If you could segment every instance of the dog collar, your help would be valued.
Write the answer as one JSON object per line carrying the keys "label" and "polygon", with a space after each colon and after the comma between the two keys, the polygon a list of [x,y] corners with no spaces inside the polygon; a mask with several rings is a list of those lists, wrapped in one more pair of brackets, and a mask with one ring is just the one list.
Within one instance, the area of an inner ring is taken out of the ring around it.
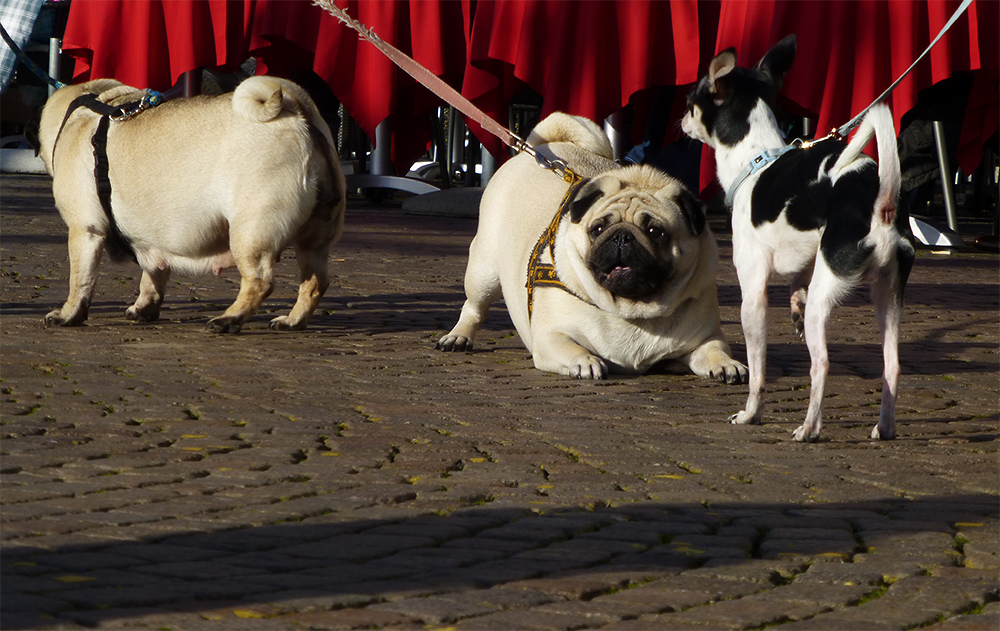
{"label": "dog collar", "polygon": [[[586,180],[573,172],[569,179],[570,185],[554,217],[537,242],[533,249],[528,262],[526,283],[528,319],[531,320],[533,308],[534,292],[536,286],[556,287],[574,295],[577,295],[561,281],[555,268],[555,240],[562,218],[567,211],[569,204],[575,193]],[[542,257],[547,249],[552,263],[543,262]]]}
{"label": "dog collar", "polygon": [[759,154],[748,163],[737,175],[735,180],[726,191],[726,202],[728,206],[732,207],[734,197],[740,187],[746,179],[783,155],[789,151],[798,147],[797,142],[777,149],[769,149]]}

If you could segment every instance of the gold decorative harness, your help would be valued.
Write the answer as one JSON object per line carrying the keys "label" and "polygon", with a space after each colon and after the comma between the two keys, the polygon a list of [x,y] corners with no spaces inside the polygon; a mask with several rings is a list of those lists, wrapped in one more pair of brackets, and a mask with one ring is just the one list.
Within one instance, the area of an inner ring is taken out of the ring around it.
{"label": "gold decorative harness", "polygon": [[[558,277],[555,267],[555,240],[562,217],[567,212],[570,201],[586,179],[567,169],[562,175],[563,179],[570,185],[552,220],[535,245],[528,262],[526,287],[527,291],[527,305],[529,322],[533,313],[534,290],[538,286],[556,287],[576,296]],[[552,263],[543,262],[542,257],[547,249]]]}

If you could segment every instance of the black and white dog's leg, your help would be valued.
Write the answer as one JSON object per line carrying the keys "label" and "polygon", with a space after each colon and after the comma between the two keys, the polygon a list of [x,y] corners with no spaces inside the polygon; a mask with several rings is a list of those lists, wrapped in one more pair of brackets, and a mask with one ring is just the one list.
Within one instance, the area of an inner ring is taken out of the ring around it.
{"label": "black and white dog's leg", "polygon": [[891,270],[884,269],[879,272],[873,281],[871,288],[872,299],[875,307],[882,339],[884,365],[880,414],[878,423],[873,429],[871,435],[873,439],[889,440],[895,437],[895,410],[900,374],[898,347],[899,330],[903,305],[902,290],[895,264]]}
{"label": "black and white dog's leg", "polygon": [[832,311],[844,289],[844,281],[836,276],[822,258],[818,256],[813,275],[808,291],[809,299],[809,307],[805,314],[805,340],[810,354],[811,364],[811,386],[809,403],[804,423],[793,432],[794,440],[802,442],[815,442],[819,437],[822,425],[822,408],[826,381],[829,371],[829,362],[827,344],[827,327]]}
{"label": "black and white dog's leg", "polygon": [[807,289],[812,277],[813,269],[813,264],[809,264],[808,268],[802,270],[795,275],[791,283],[790,288],[791,293],[790,302],[791,319],[795,328],[795,330],[800,339],[804,339],[805,324],[804,315],[806,307],[807,297]]}
{"label": "black and white dog's leg", "polygon": [[746,345],[749,373],[749,392],[745,409],[730,417],[730,422],[736,424],[759,424],[763,415],[763,397],[766,368],[767,332],[767,308],[768,304],[767,289],[769,270],[765,262],[758,260],[736,267],[742,294],[741,319]]}

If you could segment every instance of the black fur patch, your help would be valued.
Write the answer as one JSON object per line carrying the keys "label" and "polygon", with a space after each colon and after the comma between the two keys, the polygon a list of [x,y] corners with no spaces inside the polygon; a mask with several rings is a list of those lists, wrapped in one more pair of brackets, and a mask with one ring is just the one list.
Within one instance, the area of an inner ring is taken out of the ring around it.
{"label": "black fur patch", "polygon": [[672,266],[668,260],[656,258],[648,248],[643,245],[633,231],[634,226],[619,225],[605,232],[593,245],[588,262],[589,267],[603,287],[615,295],[633,300],[638,300],[653,294],[671,274]]}
{"label": "black fur patch", "polygon": [[[749,117],[759,100],[764,100],[767,104],[773,103],[777,90],[760,72],[736,67],[732,72],[719,79],[715,95],[710,92],[710,84],[707,77],[703,77],[688,97],[688,108],[698,105],[701,111],[701,121],[710,135],[714,135],[724,145],[735,146],[750,133]],[[715,104],[715,96],[719,94],[723,95],[723,101],[720,106]]]}
{"label": "black fur patch", "polygon": [[577,189],[573,197],[568,204],[571,222],[576,223],[580,222],[595,202],[603,195],[603,191],[596,184],[593,180],[585,180]]}
{"label": "black fur patch", "polygon": [[685,187],[677,197],[676,201],[684,217],[686,223],[692,235],[697,237],[704,231],[706,224],[705,208],[703,202],[687,189]]}
{"label": "black fur patch", "polygon": [[[760,100],[772,105],[778,90],[761,72],[738,67],[718,80],[715,94],[711,94],[709,78],[704,76],[688,96],[688,109],[698,106],[701,112],[701,121],[709,134],[714,136],[724,145],[735,146],[750,133],[749,116]],[[715,105],[715,98],[720,95],[724,99],[720,105]]]}
{"label": "black fur patch", "polygon": [[791,226],[802,232],[817,229],[826,224],[830,200],[831,183],[825,171],[821,174],[820,169],[823,161],[827,159],[826,170],[830,168],[843,150],[843,144],[831,139],[805,149],[792,150],[779,158],[761,173],[752,192],[751,221],[755,227],[776,220],[784,210]]}
{"label": "black fur patch", "polygon": [[774,85],[776,89],[780,89],[784,75],[790,70],[797,51],[797,39],[795,35],[791,34],[782,39],[769,50],[754,69],[764,74]]}
{"label": "black fur patch", "polygon": [[834,273],[842,277],[862,272],[873,250],[872,246],[865,245],[861,242],[869,233],[879,186],[877,166],[873,161],[857,170],[844,174],[831,189],[827,208],[836,208],[835,214],[827,216],[826,227],[821,240],[820,249]]}
{"label": "black fur patch", "polygon": [[753,69],[737,67],[715,81],[714,90],[708,76],[703,76],[688,96],[687,103],[689,111],[697,104],[701,112],[701,121],[709,134],[714,136],[724,145],[735,146],[750,133],[749,117],[759,100],[763,100],[772,109],[784,75],[790,68],[796,52],[796,37],[790,34],[773,47]]}

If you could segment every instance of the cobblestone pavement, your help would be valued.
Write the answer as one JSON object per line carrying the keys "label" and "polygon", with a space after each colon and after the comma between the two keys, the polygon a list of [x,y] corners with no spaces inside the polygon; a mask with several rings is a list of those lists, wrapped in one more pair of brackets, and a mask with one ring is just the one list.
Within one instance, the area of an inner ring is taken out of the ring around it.
{"label": "cobblestone pavement", "polygon": [[[333,283],[308,331],[283,333],[266,330],[270,316],[291,307],[296,271],[287,255],[265,310],[237,336],[216,336],[202,328],[235,298],[239,275],[171,279],[161,322],[135,325],[122,317],[138,285],[137,267],[105,264],[87,326],[46,330],[41,317],[66,297],[68,272],[64,227],[53,208],[45,177],[2,179],[2,407],[2,629],[623,629],[992,629],[1000,627],[998,497],[998,257],[990,254],[921,252],[911,278],[901,344],[903,372],[897,440],[875,443],[867,437],[878,413],[881,355],[872,309],[861,294],[834,313],[825,433],[818,444],[795,444],[790,434],[804,416],[808,393],[808,355],[787,318],[787,290],[773,288],[767,421],[761,426],[731,426],[726,419],[743,404],[747,389],[666,373],[588,383],[535,371],[501,306],[493,311],[475,353],[443,355],[432,342],[455,322],[463,299],[462,277],[474,220],[409,215],[355,201],[332,262]],[[728,235],[718,229],[723,259],[719,282],[723,324],[738,357],[745,357]]]}

